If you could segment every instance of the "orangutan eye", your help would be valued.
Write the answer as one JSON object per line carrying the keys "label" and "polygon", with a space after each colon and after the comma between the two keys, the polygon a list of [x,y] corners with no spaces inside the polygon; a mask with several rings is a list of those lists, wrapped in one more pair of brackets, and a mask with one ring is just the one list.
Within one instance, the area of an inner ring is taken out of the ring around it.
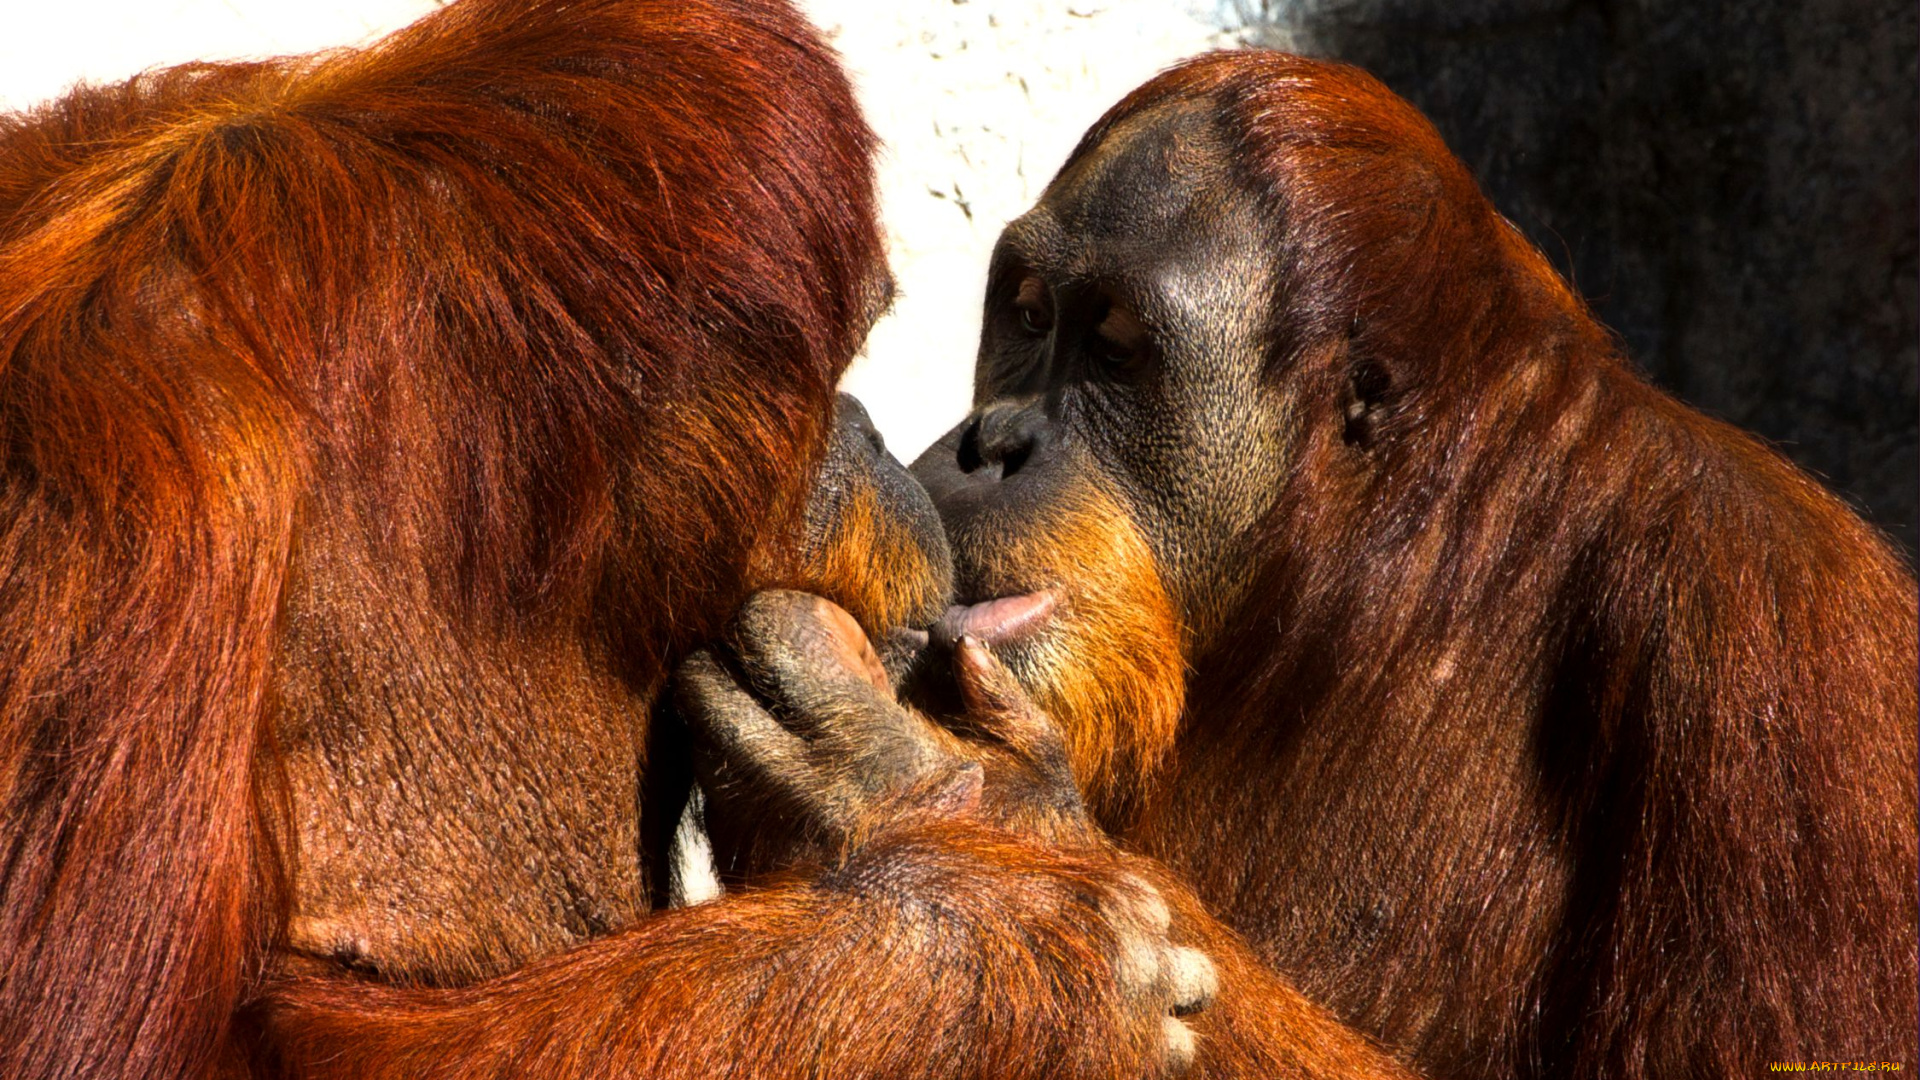
{"label": "orangutan eye", "polygon": [[1112,367],[1124,367],[1142,356],[1151,345],[1150,335],[1145,325],[1125,307],[1110,305],[1089,337],[1089,351]]}
{"label": "orangutan eye", "polygon": [[1028,335],[1036,337],[1044,336],[1053,329],[1053,318],[1050,297],[1044,283],[1036,277],[1027,277],[1021,281],[1014,305],[1021,330]]}

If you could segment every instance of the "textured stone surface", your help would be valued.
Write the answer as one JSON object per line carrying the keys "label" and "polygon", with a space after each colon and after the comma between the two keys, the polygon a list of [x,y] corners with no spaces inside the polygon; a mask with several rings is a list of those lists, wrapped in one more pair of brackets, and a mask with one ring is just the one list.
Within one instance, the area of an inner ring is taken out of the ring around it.
{"label": "textured stone surface", "polygon": [[1500,207],[1571,277],[1650,374],[1690,403],[1777,441],[1789,455],[1842,491],[1912,551],[1920,470],[1916,277],[1920,214],[1916,209],[1916,44],[1920,39],[1920,8],[1910,0],[1765,0],[1741,4],[1599,0],[1326,0],[1258,4],[1244,0],[1223,10],[1247,20],[1250,40],[1359,63],[1425,110]]}

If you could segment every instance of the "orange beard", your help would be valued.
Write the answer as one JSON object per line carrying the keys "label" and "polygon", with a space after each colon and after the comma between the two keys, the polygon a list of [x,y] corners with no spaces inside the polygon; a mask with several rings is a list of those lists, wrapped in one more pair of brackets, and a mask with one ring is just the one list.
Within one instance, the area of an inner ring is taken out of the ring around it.
{"label": "orange beard", "polygon": [[[1186,631],[1159,577],[1154,558],[1130,514],[1109,493],[1087,483],[999,544],[971,545],[955,537],[956,558],[963,563],[959,577],[972,585],[971,600],[1051,588],[1059,601],[1051,620],[1033,636],[995,648],[1040,706],[1062,726],[1074,769],[1090,808],[1107,828],[1123,828],[1137,810],[1137,798],[1171,752],[1184,702],[1187,665]],[[969,566],[963,552],[985,548],[998,552],[988,563]]]}

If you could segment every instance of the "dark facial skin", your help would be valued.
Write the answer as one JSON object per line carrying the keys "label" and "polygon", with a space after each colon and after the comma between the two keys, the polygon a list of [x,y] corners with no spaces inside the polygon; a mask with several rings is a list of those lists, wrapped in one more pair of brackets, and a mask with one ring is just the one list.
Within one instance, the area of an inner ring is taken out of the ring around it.
{"label": "dark facial skin", "polygon": [[1265,513],[1284,467],[1282,436],[1297,406],[1284,389],[1260,378],[1273,282],[1262,252],[1264,228],[1254,195],[1231,170],[1228,148],[1207,107],[1174,101],[1124,123],[1052,184],[1036,207],[1009,225],[994,252],[989,279],[972,414],[912,466],[934,499],[955,543],[956,585],[963,601],[1062,584],[1028,579],[1000,553],[1029,516],[1089,483],[1104,491],[1138,527],[1193,650],[1204,646],[1241,594],[1229,568],[1247,565],[1240,553],[1245,532]]}
{"label": "dark facial skin", "polygon": [[808,544],[818,543],[825,536],[850,485],[863,479],[877,489],[883,510],[910,530],[914,540],[930,558],[946,563],[946,542],[936,513],[924,489],[909,473],[903,464],[889,451],[863,404],[850,394],[840,394],[836,411],[834,439],[808,502]]}
{"label": "dark facial skin", "polygon": [[886,606],[889,616],[868,628],[881,633],[891,624],[922,625],[940,613],[950,593],[951,558],[940,519],[925,490],[887,448],[860,400],[844,392],[838,399],[833,440],[806,505],[803,559],[814,560],[843,541],[849,514],[864,514],[872,527],[885,530],[894,542],[889,550],[870,553],[884,563],[911,562],[915,565],[883,567],[894,571],[887,580],[873,583],[887,589]]}

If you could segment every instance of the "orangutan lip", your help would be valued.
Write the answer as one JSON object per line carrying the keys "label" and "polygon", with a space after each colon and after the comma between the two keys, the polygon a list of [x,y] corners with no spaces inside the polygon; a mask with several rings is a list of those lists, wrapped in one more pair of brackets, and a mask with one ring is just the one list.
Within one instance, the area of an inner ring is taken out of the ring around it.
{"label": "orangutan lip", "polygon": [[1056,595],[1048,589],[1030,593],[1003,597],[974,604],[951,606],[930,629],[930,636],[934,644],[952,648],[962,636],[972,636],[990,647],[1020,640],[1038,631],[1047,623],[1056,607]]}

